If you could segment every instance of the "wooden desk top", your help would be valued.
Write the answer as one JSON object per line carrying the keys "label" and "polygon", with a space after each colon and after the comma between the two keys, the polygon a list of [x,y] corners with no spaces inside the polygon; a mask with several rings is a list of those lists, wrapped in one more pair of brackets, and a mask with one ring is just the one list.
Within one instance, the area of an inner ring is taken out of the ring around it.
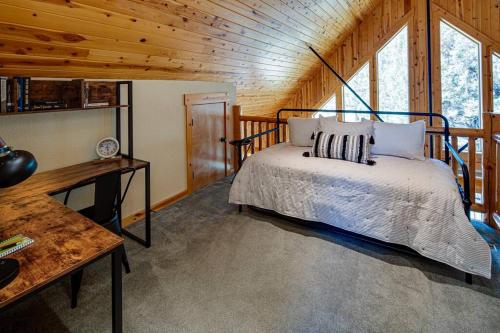
{"label": "wooden desk top", "polygon": [[106,161],[92,161],[53,170],[37,173],[24,182],[12,187],[4,189],[0,189],[0,205],[12,201],[18,200],[25,197],[43,194],[51,194],[64,191],[81,182],[112,171],[119,170],[123,170],[128,168],[135,169],[144,168],[148,162],[125,158]]}
{"label": "wooden desk top", "polygon": [[61,277],[74,270],[111,251],[123,243],[123,239],[113,233],[89,220],[47,195],[40,195],[25,198],[11,202],[2,204],[0,211],[0,239],[5,239],[21,233],[35,240],[33,244],[6,257],[19,260],[20,266],[20,272],[16,279],[0,291],[0,308],[5,306]]}
{"label": "wooden desk top", "polygon": [[84,181],[115,170],[138,169],[145,167],[147,162],[125,158],[107,161],[93,161],[36,174],[24,182],[13,187],[5,189],[0,189],[0,239],[5,239],[21,233],[35,240],[34,244],[6,257],[18,259],[20,263],[20,273],[15,280],[0,291],[0,308],[5,306],[94,260],[111,251],[123,243],[123,239],[53,199],[49,194],[63,191]]}

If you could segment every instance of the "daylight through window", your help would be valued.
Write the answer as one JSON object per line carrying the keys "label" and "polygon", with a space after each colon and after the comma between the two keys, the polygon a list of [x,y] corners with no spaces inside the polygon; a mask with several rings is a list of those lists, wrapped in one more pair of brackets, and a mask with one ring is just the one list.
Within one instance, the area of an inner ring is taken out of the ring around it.
{"label": "daylight through window", "polygon": [[494,108],[494,112],[500,112],[500,55],[496,54],[493,54],[492,58],[493,66],[492,65],[493,71],[492,69],[493,77],[493,90]]}
{"label": "daylight through window", "polygon": [[[369,105],[370,103],[370,94],[369,69],[368,62],[347,82],[358,95]],[[344,109],[349,110],[365,111],[369,111],[355,95],[347,88],[343,86],[343,93]],[[349,114],[344,114],[344,120],[350,122],[354,122],[359,121],[364,118],[365,119],[370,119],[369,115]]]}
{"label": "daylight through window", "polygon": [[441,20],[440,25],[441,69],[442,112],[450,121],[450,126],[462,128],[481,128],[481,104],[480,81],[480,44]]}
{"label": "daylight through window", "polygon": [[[334,110],[337,108],[336,105],[336,96],[335,94],[319,109],[328,110]],[[323,112],[319,111],[321,112],[315,112],[313,116],[315,118],[319,118],[320,116],[325,117],[337,116],[335,112]]]}
{"label": "daylight through window", "polygon": [[[405,26],[401,31],[392,38],[389,43],[380,50],[377,55],[378,99],[378,110],[385,111],[392,111],[409,112],[409,77],[408,54],[408,30]],[[396,116],[382,115],[382,120],[393,123],[408,123],[408,116]]]}

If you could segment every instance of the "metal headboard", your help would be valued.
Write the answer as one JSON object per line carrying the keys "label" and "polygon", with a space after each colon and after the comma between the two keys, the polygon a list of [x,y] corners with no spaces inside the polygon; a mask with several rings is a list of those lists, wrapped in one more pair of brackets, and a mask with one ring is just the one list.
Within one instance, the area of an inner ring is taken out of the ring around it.
{"label": "metal headboard", "polygon": [[[440,118],[443,122],[443,127],[444,133],[428,131],[427,133],[444,134],[445,146],[444,144],[445,152],[445,158],[444,162],[449,164],[451,159],[450,154],[450,137],[449,122],[447,118],[441,114],[433,113],[413,112],[391,111],[374,111],[379,115],[395,115],[410,116],[427,117],[430,119],[436,118]],[[371,111],[343,110],[339,110],[307,109],[301,109],[283,108],[278,111],[276,118],[277,126],[276,131],[277,143],[280,143],[280,117],[282,112],[309,112],[307,113],[326,112],[348,114],[363,114],[370,115],[375,114]],[[430,150],[430,157],[434,159],[434,154],[433,150]]]}

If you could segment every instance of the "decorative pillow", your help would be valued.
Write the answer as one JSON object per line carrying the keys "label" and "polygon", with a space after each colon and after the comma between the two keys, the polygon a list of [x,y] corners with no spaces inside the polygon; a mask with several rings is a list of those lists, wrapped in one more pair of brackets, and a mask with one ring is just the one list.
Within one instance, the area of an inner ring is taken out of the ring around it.
{"label": "decorative pillow", "polygon": [[306,152],[303,156],[310,157],[316,157],[334,159],[338,159],[360,163],[375,165],[374,161],[369,160],[370,156],[370,135],[340,135],[330,132],[316,131],[314,137],[315,137],[313,146],[310,153]]}
{"label": "decorative pillow", "polygon": [[424,119],[408,124],[399,124],[380,122],[373,123],[374,129],[375,144],[372,147],[371,154],[384,155],[388,155],[419,160],[425,160],[424,152],[426,127]]}
{"label": "decorative pillow", "polygon": [[290,141],[292,145],[297,146],[307,147],[311,147],[313,144],[312,134],[319,128],[319,119],[315,118],[302,118],[292,117],[288,118],[288,122],[290,135]]}
{"label": "decorative pillow", "polygon": [[332,121],[330,117],[326,118],[320,118],[320,124],[319,129],[322,131],[335,133],[339,135],[373,135],[373,121],[367,120],[360,122],[344,122]]}

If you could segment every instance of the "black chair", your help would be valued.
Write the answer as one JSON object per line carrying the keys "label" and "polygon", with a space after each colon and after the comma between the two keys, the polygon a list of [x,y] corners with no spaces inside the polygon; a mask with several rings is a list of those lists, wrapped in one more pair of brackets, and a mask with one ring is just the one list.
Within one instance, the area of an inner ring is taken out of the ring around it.
{"label": "black chair", "polygon": [[[94,205],[80,210],[79,213],[99,224],[118,235],[121,236],[122,232],[118,210],[128,189],[128,186],[135,172],[132,173],[123,198],[121,198],[120,193],[121,172],[117,171],[96,177],[95,182],[95,190]],[[71,275],[71,307],[74,308],[77,306],[77,298],[80,288],[83,275],[83,269]],[[122,244],[122,260],[126,273],[130,273],[130,269],[125,249]],[[64,204],[67,204],[71,190],[66,193]]]}

